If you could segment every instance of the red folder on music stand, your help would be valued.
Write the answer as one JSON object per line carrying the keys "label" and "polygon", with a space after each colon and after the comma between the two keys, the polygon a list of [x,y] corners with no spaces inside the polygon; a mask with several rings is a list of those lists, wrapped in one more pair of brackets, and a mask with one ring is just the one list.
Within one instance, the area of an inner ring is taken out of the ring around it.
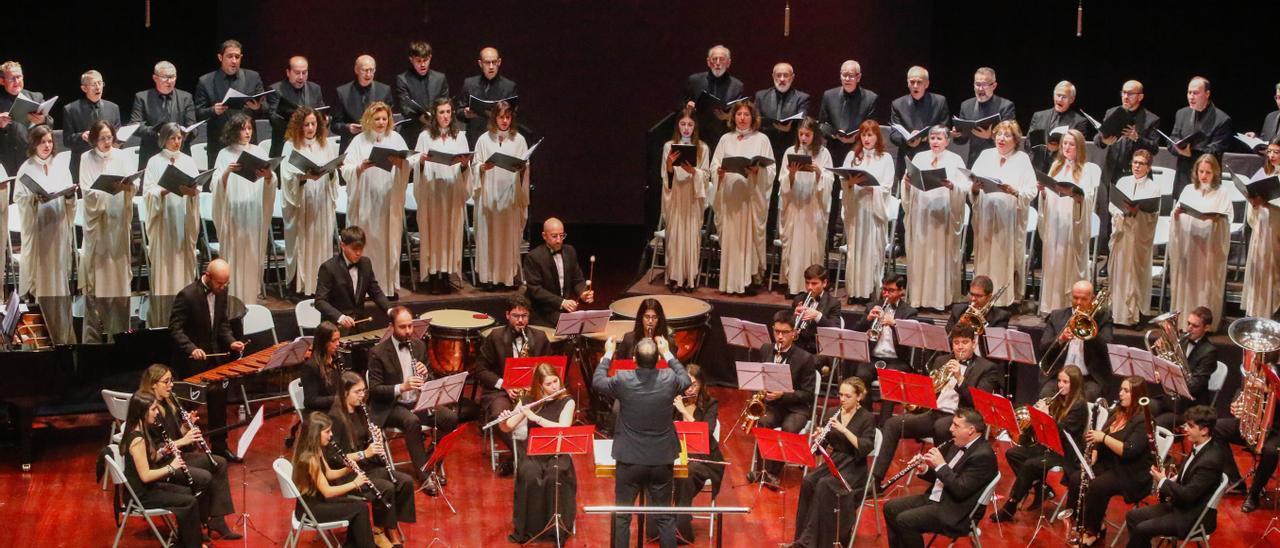
{"label": "red folder on music stand", "polygon": [[1152,355],[1147,351],[1115,344],[1107,344],[1108,356],[1114,375],[1121,377],[1126,376],[1138,376],[1149,382],[1160,383],[1155,375],[1153,359]]}
{"label": "red folder on music stand", "polygon": [[768,428],[757,427],[752,430],[762,458],[766,460],[780,461],[786,464],[794,464],[809,467],[815,466],[814,456],[810,449],[807,436]]}
{"label": "red folder on music stand", "polygon": [[1020,434],[1013,405],[1007,398],[975,388],[971,388],[970,392],[975,408],[982,416],[988,425],[1005,430],[1015,442]]}
{"label": "red folder on music stand", "polygon": [[869,341],[865,332],[829,327],[817,327],[817,335],[818,355],[860,362],[866,362],[870,361]]}
{"label": "red folder on music stand", "polygon": [[709,431],[709,424],[703,421],[676,421],[674,424],[677,435],[684,444],[687,454],[710,454]]}
{"label": "red folder on music stand", "polygon": [[893,401],[905,404],[912,404],[923,408],[938,409],[937,396],[933,389],[932,380],[929,376],[904,372],[886,368],[877,371],[881,385],[881,396],[883,400]]}
{"label": "red folder on music stand", "polygon": [[894,327],[898,344],[909,347],[942,352],[950,352],[950,345],[946,331],[943,327],[929,323],[912,320],[896,320]]}
{"label": "red folder on music stand", "polygon": [[1065,452],[1061,442],[1058,425],[1051,416],[1033,407],[1028,407],[1031,423],[1031,427],[1033,431],[1037,442],[1043,446],[1060,455],[1065,457]]}
{"label": "red folder on music stand", "polygon": [[547,427],[533,428],[529,429],[528,450],[527,454],[531,456],[537,455],[578,454],[585,454],[590,451],[594,434],[594,425],[585,425],[581,426],[561,427]]}
{"label": "red folder on music stand", "polygon": [[1029,334],[1018,330],[993,327],[988,327],[985,331],[985,338],[987,346],[987,358],[996,361],[1009,361],[1025,364],[1037,364],[1034,347]]}
{"label": "red folder on music stand", "polygon": [[[639,367],[634,359],[612,359],[607,373],[609,377],[614,376],[618,371],[635,370]],[[655,367],[657,369],[668,369],[669,365],[665,358],[659,357]]]}
{"label": "red folder on music stand", "polygon": [[736,362],[736,368],[739,385],[739,389],[753,391],[767,391],[788,393],[794,391],[789,365],[769,362],[741,362]]}
{"label": "red folder on music stand", "polygon": [[510,389],[529,388],[532,382],[533,374],[538,365],[545,363],[551,365],[555,368],[560,379],[565,379],[565,372],[567,365],[567,357],[562,355],[556,356],[542,356],[522,358],[517,357],[507,358],[504,363],[503,389]]}
{"label": "red folder on music stand", "polygon": [[763,324],[738,319],[730,317],[720,317],[727,344],[731,346],[736,346],[753,350],[771,342],[767,327]]}
{"label": "red folder on music stand", "polygon": [[1187,385],[1184,371],[1178,366],[1169,361],[1157,356],[1153,356],[1153,363],[1156,377],[1160,379],[1160,383],[1166,392],[1176,393],[1179,397],[1189,400],[1194,400],[1194,398],[1190,393]]}
{"label": "red folder on music stand", "polygon": [[436,447],[423,470],[435,470],[437,465],[449,454],[460,438],[460,435],[468,428],[459,428],[443,437],[436,443]]}
{"label": "red folder on music stand", "polygon": [[428,381],[421,387],[414,411],[416,413],[455,403],[460,399],[462,391],[465,385],[468,372],[464,372]]}

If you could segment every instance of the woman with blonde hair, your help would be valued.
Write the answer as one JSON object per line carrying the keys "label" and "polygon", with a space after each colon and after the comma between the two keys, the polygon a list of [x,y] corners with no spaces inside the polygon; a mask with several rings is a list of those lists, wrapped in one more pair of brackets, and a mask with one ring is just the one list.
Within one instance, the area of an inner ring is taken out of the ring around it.
{"label": "woman with blonde hair", "polygon": [[342,169],[342,177],[348,184],[348,226],[358,226],[364,230],[366,237],[364,256],[371,260],[375,277],[386,293],[394,295],[399,287],[399,265],[402,243],[405,196],[412,168],[405,159],[393,155],[390,159],[390,170],[375,165],[369,158],[376,147],[400,151],[408,149],[403,138],[393,130],[391,108],[385,103],[377,101],[367,107],[360,121],[362,132],[354,137],[348,147]]}
{"label": "woman with blonde hair", "polygon": [[973,184],[971,191],[973,236],[974,271],[988,275],[996,287],[1006,286],[1010,287],[994,305],[1006,306],[1022,298],[1026,276],[1026,250],[1025,239],[1028,207],[1036,195],[1036,178],[1029,156],[1021,150],[1022,133],[1016,121],[1006,120],[996,125],[992,132],[995,146],[982,151],[973,163],[972,174],[998,184],[987,192],[982,184]]}
{"label": "woman with blonde hair", "polygon": [[1043,244],[1042,261],[1042,278],[1040,296],[1040,313],[1045,314],[1068,305],[1071,286],[1077,281],[1090,278],[1088,270],[1092,215],[1101,173],[1100,166],[1087,161],[1084,135],[1079,131],[1071,128],[1063,137],[1048,174],[1055,180],[1071,184],[1080,189],[1078,194],[1073,188],[1062,195],[1038,182],[1040,221],[1038,226]]}
{"label": "woman with blonde hair", "polygon": [[[1208,307],[1212,312],[1214,321],[1209,331],[1216,331],[1223,311],[1230,227],[1234,215],[1229,195],[1221,186],[1221,169],[1217,158],[1210,154],[1203,154],[1195,161],[1193,174],[1194,184],[1184,187],[1178,198],[1171,221],[1168,260],[1171,294],[1170,310],[1190,311],[1200,306]],[[1187,313],[1179,318],[1180,327],[1186,327]]]}
{"label": "woman with blonde hair", "polygon": [[[499,418],[505,420],[498,425],[503,431],[512,432],[517,465],[513,510],[513,531],[508,538],[511,542],[526,543],[537,539],[533,537],[544,529],[554,514],[559,513],[564,526],[558,536],[567,536],[573,531],[576,511],[576,477],[572,460],[567,454],[527,456],[525,447],[529,436],[529,429],[537,427],[567,427],[573,424],[575,401],[562,391],[563,382],[555,367],[544,362],[535,368],[529,392],[521,400],[515,409],[503,411]],[[529,404],[558,392],[558,396],[533,409]],[[543,538],[559,538],[555,531],[546,531]]]}

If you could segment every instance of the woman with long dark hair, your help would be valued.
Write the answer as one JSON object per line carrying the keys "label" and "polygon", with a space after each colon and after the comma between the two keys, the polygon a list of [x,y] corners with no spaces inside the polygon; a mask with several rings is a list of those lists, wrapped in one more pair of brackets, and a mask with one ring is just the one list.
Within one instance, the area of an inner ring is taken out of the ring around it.
{"label": "woman with long dark hair", "polygon": [[338,388],[340,369],[334,361],[341,337],[339,329],[333,322],[324,321],[319,324],[313,335],[311,355],[303,367],[300,378],[304,399],[304,408],[308,411],[317,411],[326,412],[332,407]]}
{"label": "woman with long dark hair", "polygon": [[[1086,430],[1085,442],[1094,445],[1093,455],[1085,455],[1093,460],[1092,468],[1095,474],[1085,494],[1083,515],[1074,518],[1082,521],[1084,532],[1074,543],[1083,546],[1102,545],[1105,535],[1102,523],[1112,496],[1121,495],[1126,502],[1135,503],[1152,492],[1152,479],[1150,471],[1153,461],[1148,438],[1148,427],[1139,401],[1146,395],[1146,381],[1136,376],[1129,376],[1121,384],[1118,402],[1101,430]],[[1075,482],[1074,489],[1079,490],[1079,482]],[[1069,497],[1069,501],[1077,501],[1076,497]]]}
{"label": "woman with long dark hair", "polygon": [[[662,217],[665,229],[666,262],[665,271],[668,287],[673,291],[681,289],[692,290],[697,284],[704,218],[709,195],[714,195],[714,186],[711,182],[708,168],[710,157],[709,146],[700,140],[696,118],[691,109],[683,109],[678,116],[672,137],[663,147],[664,168],[662,172]],[[677,145],[696,146],[695,161],[682,160],[677,164],[679,153],[672,150]]]}
{"label": "woman with long dark hair", "polygon": [[120,446],[126,480],[146,509],[163,508],[173,512],[178,524],[179,540],[182,546],[189,548],[202,546],[201,524],[197,499],[190,487],[165,480],[183,476],[185,465],[180,454],[166,452],[166,448],[153,443],[148,434],[148,429],[156,424],[160,409],[153,394],[137,393],[130,398]]}
{"label": "woman with long dark hair", "polygon": [[432,294],[448,293],[452,291],[451,274],[461,273],[466,202],[472,191],[471,183],[470,156],[463,155],[456,164],[445,164],[432,160],[427,152],[432,151],[454,154],[463,154],[469,151],[467,135],[454,122],[453,102],[447,97],[438,97],[422,117],[423,130],[417,138],[415,150],[422,153],[415,167],[415,180],[413,194],[417,204],[417,224],[421,235],[420,266],[419,277],[429,278],[428,286]]}
{"label": "woman with long dark hair", "polygon": [[331,467],[326,460],[327,449],[333,440],[332,420],[322,412],[311,412],[304,423],[302,433],[295,448],[292,461],[293,469],[292,479],[301,494],[301,499],[295,507],[295,516],[304,516],[302,506],[304,502],[319,522],[338,521],[348,521],[345,547],[375,548],[370,522],[368,505],[363,501],[347,497],[369,484],[369,478],[361,471],[352,472],[348,469]]}
{"label": "woman with long dark hair", "polygon": [[825,263],[828,221],[831,202],[833,176],[830,169],[833,165],[830,153],[823,144],[824,140],[815,119],[806,118],[798,125],[795,144],[784,152],[785,162],[779,176],[779,196],[778,237],[781,243],[781,278],[786,285],[788,296],[804,292],[804,271],[809,265]]}
{"label": "woman with long dark hair", "polygon": [[636,343],[643,339],[651,339],[655,336],[661,336],[670,341],[674,340],[666,319],[664,310],[660,301],[654,298],[647,298],[642,301],[637,310],[633,330],[624,334],[623,338],[619,343],[615,352],[615,357],[623,359],[630,359]]}
{"label": "woman with long dark hair", "polygon": [[[691,457],[712,461],[725,461],[715,433],[718,420],[718,401],[707,391],[703,369],[697,364],[689,364],[685,368],[692,382],[690,386],[673,401],[676,421],[707,422],[710,454],[690,454]],[[700,492],[707,481],[711,482],[711,497],[716,497],[721,487],[725,465],[690,461],[688,465],[688,478],[674,478],[675,506],[689,506],[696,495]],[[692,525],[692,514],[681,514],[676,516],[676,532],[679,539],[691,543],[695,540]],[[648,529],[656,534],[657,528]]]}

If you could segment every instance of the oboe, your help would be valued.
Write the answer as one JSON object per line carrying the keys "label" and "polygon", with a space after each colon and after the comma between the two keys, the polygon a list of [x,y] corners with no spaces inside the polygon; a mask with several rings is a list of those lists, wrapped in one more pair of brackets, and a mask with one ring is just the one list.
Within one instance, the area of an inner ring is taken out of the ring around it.
{"label": "oboe", "polygon": [[386,439],[382,432],[372,421],[365,404],[361,403],[360,408],[366,419],[367,428],[368,428],[371,442],[379,443],[382,448],[382,459],[389,476],[392,483],[399,483],[395,473],[395,468],[390,453],[390,449],[386,443]]}
{"label": "oboe", "polygon": [[[197,427],[192,420],[190,414],[176,400],[172,402],[183,420],[189,429],[194,429]],[[217,462],[213,458],[212,451],[202,435],[197,441],[198,446],[208,457],[212,467],[216,470],[217,466]]]}
{"label": "oboe", "polygon": [[835,420],[839,420],[839,414],[838,413],[832,417],[823,428],[816,433],[810,445],[810,452],[813,453],[817,452],[832,428]]}
{"label": "oboe", "polygon": [[[552,393],[547,395],[540,399],[526,405],[520,403],[517,409],[521,406],[531,408],[540,405],[557,397],[565,391],[564,387]],[[486,430],[508,419],[511,415],[495,419],[484,425],[480,430]]]}
{"label": "oboe", "polygon": [[[924,459],[926,453],[920,453],[911,459],[904,468],[886,481],[880,486],[882,490],[887,488],[900,479],[913,471]],[[941,452],[946,446],[951,444],[953,440],[948,440],[935,447]]]}
{"label": "oboe", "polygon": [[[159,424],[162,440],[166,448],[175,456],[180,456],[179,449],[169,436],[163,423]],[[179,468],[184,474],[188,484],[194,495],[198,496],[202,493],[197,490],[194,480],[184,460],[180,462]]]}
{"label": "oboe", "polygon": [[[331,439],[330,444],[337,453],[347,468],[357,475],[362,473],[356,462],[351,459],[341,449],[336,442]],[[367,485],[373,495],[388,508],[392,507],[390,502],[385,499],[381,491],[370,480]]]}

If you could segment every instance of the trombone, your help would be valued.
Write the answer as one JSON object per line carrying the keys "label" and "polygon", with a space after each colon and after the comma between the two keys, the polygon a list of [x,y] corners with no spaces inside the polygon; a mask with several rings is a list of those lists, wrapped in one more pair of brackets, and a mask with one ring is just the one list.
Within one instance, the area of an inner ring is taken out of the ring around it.
{"label": "trombone", "polygon": [[[1073,310],[1073,314],[1068,320],[1062,332],[1064,334],[1069,334],[1072,338],[1084,341],[1090,340],[1097,336],[1099,328],[1096,317],[1109,302],[1109,288],[1104,288],[1095,295],[1092,302],[1086,308]],[[1053,371],[1056,362],[1064,356],[1069,344],[1063,342],[1059,336],[1041,358],[1039,366],[1042,373],[1049,376]]]}

